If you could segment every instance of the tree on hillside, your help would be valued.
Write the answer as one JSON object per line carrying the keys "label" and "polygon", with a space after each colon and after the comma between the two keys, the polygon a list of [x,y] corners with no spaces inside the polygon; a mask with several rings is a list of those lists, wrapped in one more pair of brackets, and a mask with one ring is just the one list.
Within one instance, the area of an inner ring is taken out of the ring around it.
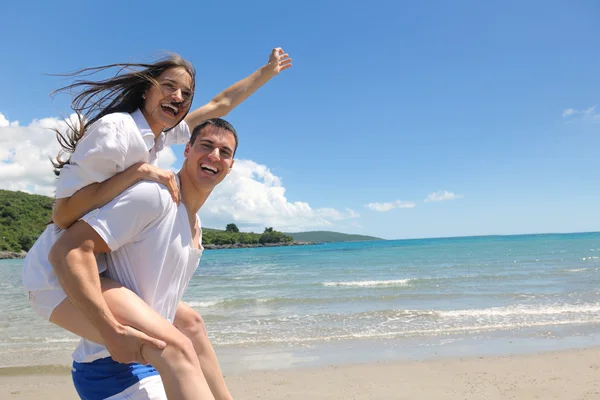
{"label": "tree on hillside", "polygon": [[219,232],[214,239],[213,243],[217,245],[227,245],[234,244],[237,242],[235,237],[232,235],[225,232]]}
{"label": "tree on hillside", "polygon": [[265,228],[264,233],[260,236],[259,241],[261,244],[274,243],[283,243],[292,242],[293,238],[281,232],[273,230],[273,228]]}
{"label": "tree on hillside", "polygon": [[239,228],[233,223],[229,223],[231,224],[227,224],[225,231],[228,232],[232,232],[236,233],[239,232]]}
{"label": "tree on hillside", "polygon": [[50,220],[53,200],[52,198],[38,195],[34,195],[22,192],[16,192],[4,190],[0,190],[0,251],[13,251],[18,252],[22,250],[27,251],[29,250],[37,238],[44,230],[48,221]]}

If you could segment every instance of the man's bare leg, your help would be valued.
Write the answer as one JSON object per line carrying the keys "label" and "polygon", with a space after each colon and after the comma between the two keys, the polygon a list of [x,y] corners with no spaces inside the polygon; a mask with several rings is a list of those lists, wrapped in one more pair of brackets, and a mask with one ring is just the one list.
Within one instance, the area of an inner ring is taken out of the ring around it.
{"label": "man's bare leg", "polygon": [[198,358],[205,378],[216,400],[231,400],[232,397],[227,387],[214,350],[210,342],[202,317],[187,304],[180,302],[176,313],[174,323],[175,327],[191,340]]}

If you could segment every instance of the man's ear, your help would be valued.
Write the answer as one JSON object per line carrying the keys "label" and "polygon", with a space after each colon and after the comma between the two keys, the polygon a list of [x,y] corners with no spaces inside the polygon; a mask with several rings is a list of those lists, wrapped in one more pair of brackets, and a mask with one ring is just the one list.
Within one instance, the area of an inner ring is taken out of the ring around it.
{"label": "man's ear", "polygon": [[184,150],[184,157],[187,158],[189,154],[189,153],[191,150],[191,146],[192,146],[190,142],[189,141],[186,145],[186,146]]}
{"label": "man's ear", "polygon": [[229,168],[229,171],[227,173],[228,175],[231,171],[231,170],[233,167],[235,160],[232,160],[231,164]]}

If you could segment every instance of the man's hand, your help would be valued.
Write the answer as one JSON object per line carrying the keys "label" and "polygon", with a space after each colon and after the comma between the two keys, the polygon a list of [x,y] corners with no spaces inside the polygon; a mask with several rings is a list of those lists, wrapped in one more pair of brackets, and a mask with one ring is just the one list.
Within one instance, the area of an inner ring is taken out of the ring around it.
{"label": "man's hand", "polygon": [[120,363],[131,363],[135,362],[145,364],[149,363],[142,357],[142,345],[150,345],[160,350],[164,349],[167,345],[164,341],[153,338],[140,331],[128,326],[120,325],[115,331],[107,335],[103,335],[105,346],[114,360]]}
{"label": "man's hand", "polygon": [[287,53],[284,52],[282,48],[278,47],[273,49],[269,57],[268,67],[273,73],[275,75],[284,70],[292,67],[292,60]]}

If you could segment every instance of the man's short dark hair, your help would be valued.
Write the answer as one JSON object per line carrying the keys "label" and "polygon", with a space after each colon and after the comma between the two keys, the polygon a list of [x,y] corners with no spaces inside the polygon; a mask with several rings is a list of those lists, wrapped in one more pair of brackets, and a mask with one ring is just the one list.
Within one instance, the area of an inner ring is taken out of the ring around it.
{"label": "man's short dark hair", "polygon": [[190,145],[193,145],[197,137],[201,132],[205,128],[210,125],[214,126],[218,128],[224,129],[232,133],[234,137],[235,141],[235,147],[233,150],[233,156],[234,156],[238,146],[238,136],[236,131],[234,127],[227,121],[223,119],[219,118],[213,118],[204,121],[197,125],[193,130],[189,141]]}

